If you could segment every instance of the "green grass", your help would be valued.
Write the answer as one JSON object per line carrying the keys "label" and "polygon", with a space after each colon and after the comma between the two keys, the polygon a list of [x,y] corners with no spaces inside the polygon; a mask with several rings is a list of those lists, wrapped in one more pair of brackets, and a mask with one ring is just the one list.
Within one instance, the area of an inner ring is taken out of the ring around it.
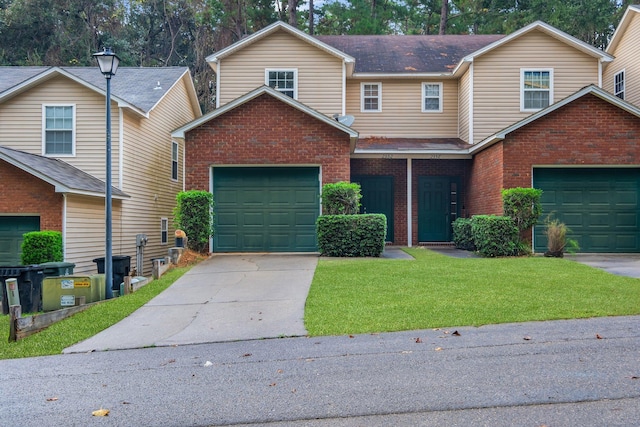
{"label": "green grass", "polygon": [[125,318],[144,304],[164,290],[185,273],[191,267],[173,268],[163,275],[160,279],[152,281],[133,294],[115,298],[94,306],[84,311],[51,326],[43,331],[16,342],[8,343],[9,327],[9,316],[0,316],[0,359],[17,358],[59,354],[63,349],[92,336]]}
{"label": "green grass", "polygon": [[319,260],[305,309],[305,326],[311,335],[332,335],[406,330],[458,326],[475,326],[498,323],[640,314],[640,279],[617,276],[576,262],[563,259],[538,257],[461,259],[448,257],[425,249],[406,249],[416,260],[362,259]]}

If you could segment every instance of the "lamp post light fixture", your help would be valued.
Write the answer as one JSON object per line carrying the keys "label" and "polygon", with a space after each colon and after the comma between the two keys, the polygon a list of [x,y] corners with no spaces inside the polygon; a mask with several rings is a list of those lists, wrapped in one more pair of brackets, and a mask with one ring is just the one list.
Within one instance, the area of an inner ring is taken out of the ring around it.
{"label": "lamp post light fixture", "polygon": [[113,269],[112,246],[112,191],[111,160],[112,156],[111,143],[111,77],[116,74],[120,59],[112,52],[110,48],[104,48],[104,51],[93,54],[97,62],[101,72],[106,77],[106,161],[105,204],[105,218],[106,223],[105,234],[105,296],[108,300],[113,297]]}

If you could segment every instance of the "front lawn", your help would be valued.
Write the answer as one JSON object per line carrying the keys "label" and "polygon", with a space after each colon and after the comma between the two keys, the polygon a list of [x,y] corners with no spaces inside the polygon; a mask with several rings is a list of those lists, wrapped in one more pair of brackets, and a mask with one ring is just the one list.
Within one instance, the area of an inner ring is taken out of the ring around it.
{"label": "front lawn", "polygon": [[370,259],[321,259],[316,270],[305,308],[305,326],[311,335],[330,335],[364,333],[530,321],[640,314],[640,279],[621,277],[569,260],[543,257],[458,259],[448,257],[426,249],[413,248],[407,250],[416,260]]}

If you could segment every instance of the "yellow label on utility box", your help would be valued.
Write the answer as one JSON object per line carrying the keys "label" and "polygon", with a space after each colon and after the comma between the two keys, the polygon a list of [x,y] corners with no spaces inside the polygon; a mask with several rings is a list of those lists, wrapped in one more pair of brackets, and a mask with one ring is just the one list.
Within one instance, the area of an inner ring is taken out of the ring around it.
{"label": "yellow label on utility box", "polygon": [[81,280],[83,281],[78,280],[74,282],[75,289],[76,288],[88,288],[91,286],[91,282],[88,280]]}

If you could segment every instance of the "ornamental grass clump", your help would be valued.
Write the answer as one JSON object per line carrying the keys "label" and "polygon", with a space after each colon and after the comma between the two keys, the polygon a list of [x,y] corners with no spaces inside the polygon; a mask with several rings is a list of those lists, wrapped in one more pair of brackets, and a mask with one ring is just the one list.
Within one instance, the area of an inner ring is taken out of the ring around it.
{"label": "ornamental grass clump", "polygon": [[544,255],[547,257],[556,257],[560,258],[564,256],[565,250],[569,252],[574,252],[579,249],[577,242],[575,240],[567,238],[567,235],[571,230],[563,223],[556,219],[546,218],[545,223],[546,227],[545,232],[547,239],[547,250]]}

